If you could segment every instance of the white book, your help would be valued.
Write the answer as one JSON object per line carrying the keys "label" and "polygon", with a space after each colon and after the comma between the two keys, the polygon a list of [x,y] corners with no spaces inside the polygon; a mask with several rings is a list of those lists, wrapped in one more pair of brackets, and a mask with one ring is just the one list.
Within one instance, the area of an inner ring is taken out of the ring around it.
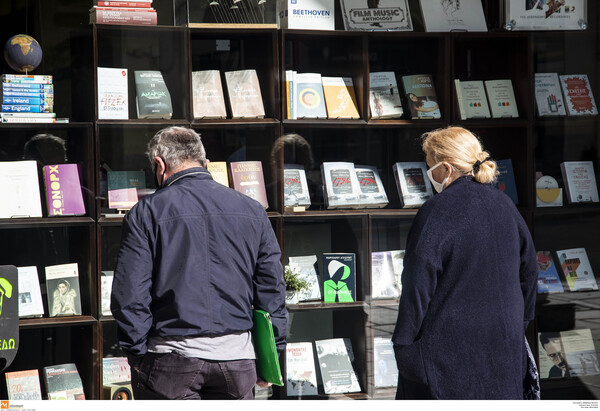
{"label": "white book", "polygon": [[588,376],[600,374],[600,369],[591,329],[587,328],[564,331],[560,331],[560,336],[563,346],[570,377]]}
{"label": "white book", "polygon": [[81,303],[78,268],[77,263],[68,263],[45,267],[47,296],[48,296],[49,313],[50,317],[81,315]]}
{"label": "white book", "polygon": [[299,302],[306,301],[322,300],[321,287],[320,288],[321,281],[317,272],[318,268],[316,255],[309,255],[307,256],[289,256],[289,266],[293,271],[297,272],[300,279],[307,281],[310,285],[310,289],[297,292],[298,300]]}
{"label": "white book", "polygon": [[201,71],[196,71],[192,72],[193,109],[193,115],[195,119],[224,119],[227,115],[220,73],[220,70],[205,70]]}
{"label": "white book", "polygon": [[39,278],[36,266],[27,266],[23,267],[17,267],[18,273],[19,305],[18,310],[19,314],[19,318],[40,317],[44,315],[44,309]]}
{"label": "white book", "polygon": [[295,207],[310,207],[311,202],[307,179],[305,170],[303,166],[298,164],[284,164],[284,207],[288,208]]}
{"label": "white book", "polygon": [[343,208],[358,208],[360,204],[360,189],[353,162],[324,162],[321,166],[322,177],[324,185],[325,202],[328,209]]}
{"label": "white book", "polygon": [[319,364],[321,372],[322,381],[325,394],[348,393],[361,391],[357,376],[351,363],[353,356],[347,346],[351,341],[341,338],[332,338],[334,339],[316,340],[315,342]]}
{"label": "white book", "polygon": [[561,268],[568,284],[570,291],[598,290],[598,286],[591,266],[585,248],[575,248],[571,249],[556,250],[561,266]]}
{"label": "white book", "polygon": [[371,119],[381,119],[400,118],[403,112],[399,90],[394,72],[388,71],[386,72],[373,72],[369,74],[370,87],[369,94],[369,100],[371,115]]}
{"label": "white book", "polygon": [[537,111],[539,117],[548,116],[566,116],[566,111],[558,75],[557,73],[535,73],[535,94]]}
{"label": "white book", "polygon": [[378,337],[374,337],[373,343],[374,345],[374,384],[376,388],[391,387],[396,387],[398,379],[398,370],[395,358],[395,355],[391,338]]}
{"label": "white book", "polygon": [[327,119],[327,113],[321,75],[320,73],[294,73],[294,100],[295,114],[297,119]]}
{"label": "white book", "polygon": [[560,164],[564,184],[565,184],[567,199],[569,203],[594,202],[599,202],[599,196],[596,182],[594,169],[592,161],[567,161]]}
{"label": "white book", "polygon": [[112,284],[114,276],[114,271],[101,271],[101,314],[104,316],[111,316],[112,314],[110,307],[112,287]]}
{"label": "white book", "polygon": [[566,104],[568,115],[572,116],[593,115],[597,115],[598,111],[588,77],[586,74],[571,74],[567,75],[560,75],[559,78],[564,97]]}
{"label": "white book", "polygon": [[312,343],[310,342],[298,342],[296,343],[287,343],[286,348],[286,377],[287,397],[293,397],[314,396],[318,394],[316,373]]}
{"label": "white book", "polygon": [[97,72],[98,100],[98,119],[129,119],[128,104],[128,69],[124,68],[114,68],[98,67]]}
{"label": "white book", "polygon": [[363,165],[355,165],[355,169],[360,189],[359,200],[359,208],[380,208],[385,207],[388,203],[388,199],[378,171],[375,166]]}
{"label": "white book", "polygon": [[393,165],[393,170],[402,208],[418,208],[433,196],[433,189],[430,181],[427,175],[427,166],[425,162],[398,162]]}
{"label": "white book", "polygon": [[256,70],[252,69],[241,70],[225,72],[225,77],[229,102],[232,114],[232,118],[264,118],[265,114],[264,108],[258,76]]}
{"label": "white book", "polygon": [[[461,112],[461,119],[464,120],[468,119],[487,118],[491,118],[490,110],[488,104],[485,88],[483,81],[461,81],[457,79],[455,81],[455,90],[457,95],[457,99],[459,104],[459,108],[462,108]],[[464,110],[464,117],[462,114]]]}
{"label": "white book", "polygon": [[12,401],[35,400],[42,400],[40,383],[39,378],[39,373],[37,369],[31,369],[29,370],[6,372],[5,375],[5,379],[6,379],[8,399]]}
{"label": "white book", "polygon": [[396,285],[400,292],[402,291],[402,286],[401,279],[403,271],[404,265],[403,261],[405,254],[405,250],[391,250],[392,263],[394,271],[395,281],[396,279]]}
{"label": "white book", "polygon": [[518,118],[519,116],[514,92],[511,80],[509,79],[501,79],[497,80],[485,80],[485,86],[493,119],[494,118]]}
{"label": "white book", "polygon": [[458,1],[436,0],[420,0],[419,2],[424,22],[426,32],[444,32],[457,31],[486,32],[487,28],[481,0],[462,0]]}
{"label": "white book", "polygon": [[0,187],[2,191],[2,199],[0,202],[0,218],[31,217],[42,217],[42,212],[40,190],[39,186],[37,162],[33,160],[26,161],[0,162]]}
{"label": "white book", "polygon": [[381,252],[373,252],[371,255],[371,295],[373,299],[384,298],[400,298],[400,290],[397,285],[392,258],[392,255],[390,251],[383,251]]}

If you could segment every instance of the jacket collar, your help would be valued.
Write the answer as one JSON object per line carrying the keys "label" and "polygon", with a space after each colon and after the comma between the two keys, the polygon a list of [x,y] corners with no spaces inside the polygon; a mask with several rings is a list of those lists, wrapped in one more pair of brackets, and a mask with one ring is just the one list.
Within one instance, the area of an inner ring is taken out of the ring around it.
{"label": "jacket collar", "polygon": [[193,167],[178,172],[172,175],[158,187],[157,191],[158,190],[168,187],[175,183],[181,179],[192,176],[206,176],[210,177],[211,176],[209,172],[206,168],[200,167]]}

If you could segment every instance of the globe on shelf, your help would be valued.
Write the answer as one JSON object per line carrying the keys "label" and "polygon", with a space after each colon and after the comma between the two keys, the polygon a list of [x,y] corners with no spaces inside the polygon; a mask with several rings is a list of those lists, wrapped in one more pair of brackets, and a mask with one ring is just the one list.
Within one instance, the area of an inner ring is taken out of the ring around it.
{"label": "globe on shelf", "polygon": [[4,57],[9,66],[14,70],[21,73],[27,73],[36,69],[42,60],[42,49],[38,42],[31,36],[24,34],[19,34],[10,38],[6,43],[4,49]]}

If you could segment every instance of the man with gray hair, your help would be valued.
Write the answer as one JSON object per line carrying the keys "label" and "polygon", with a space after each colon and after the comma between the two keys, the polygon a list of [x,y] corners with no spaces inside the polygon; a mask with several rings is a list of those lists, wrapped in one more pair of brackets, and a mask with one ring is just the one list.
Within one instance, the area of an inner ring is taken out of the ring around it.
{"label": "man with gray hair", "polygon": [[123,219],[122,238],[112,288],[111,309],[118,326],[118,340],[131,365],[132,386],[135,399],[253,399],[255,383],[265,387],[269,385],[257,379],[251,333],[253,308],[270,312],[278,350],[284,350],[288,316],[285,306],[285,289],[280,249],[266,213],[260,203],[214,181],[206,168],[208,162],[200,137],[194,130],[181,127],[169,127],[158,132],[148,144],[147,154],[159,185],[155,193],[141,199]]}

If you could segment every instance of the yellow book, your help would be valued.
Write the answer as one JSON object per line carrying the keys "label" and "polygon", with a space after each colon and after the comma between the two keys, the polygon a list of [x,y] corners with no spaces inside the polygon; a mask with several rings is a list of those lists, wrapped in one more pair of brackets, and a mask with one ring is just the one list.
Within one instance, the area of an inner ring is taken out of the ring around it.
{"label": "yellow book", "polygon": [[208,163],[207,169],[210,173],[215,181],[229,188],[229,183],[227,165],[225,161],[212,161]]}
{"label": "yellow book", "polygon": [[322,77],[322,81],[327,113],[329,119],[357,119],[361,117],[358,112],[352,78],[348,77]]}

